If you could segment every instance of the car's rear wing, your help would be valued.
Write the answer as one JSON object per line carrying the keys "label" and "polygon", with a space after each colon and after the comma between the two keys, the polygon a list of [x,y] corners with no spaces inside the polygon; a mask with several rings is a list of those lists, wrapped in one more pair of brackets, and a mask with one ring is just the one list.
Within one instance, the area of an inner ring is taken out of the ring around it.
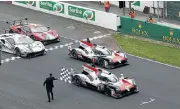
{"label": "car's rear wing", "polygon": [[7,24],[18,25],[24,25],[26,23],[22,22],[26,20],[27,22],[28,18],[23,18],[25,19],[13,20],[7,20],[6,22]]}

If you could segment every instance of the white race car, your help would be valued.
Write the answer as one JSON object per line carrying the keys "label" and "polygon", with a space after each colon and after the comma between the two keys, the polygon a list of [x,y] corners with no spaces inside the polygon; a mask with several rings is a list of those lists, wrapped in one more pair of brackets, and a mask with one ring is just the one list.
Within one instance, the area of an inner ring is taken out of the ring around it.
{"label": "white race car", "polygon": [[126,54],[121,50],[121,51],[112,50],[107,48],[103,46],[92,44],[93,43],[86,41],[82,40],[78,42],[80,43],[79,48],[72,48],[71,46],[67,47],[69,48],[69,55],[74,58],[77,59],[79,59],[85,61],[91,62],[101,66],[101,67],[110,69],[113,68],[114,68],[121,65],[127,65],[128,63]]}
{"label": "white race car", "polygon": [[128,95],[132,93],[136,93],[139,92],[138,88],[135,82],[135,80],[127,77],[123,77],[123,75],[122,74],[120,78],[117,78],[115,75],[108,71],[94,66],[92,65],[86,64],[82,66],[83,68],[83,69],[82,73],[75,73],[71,75],[72,83],[73,83],[78,86],[83,86],[94,89],[100,92],[104,93],[109,96],[117,98],[120,98],[126,95]]}
{"label": "white race car", "polygon": [[2,51],[5,52],[11,53],[21,57],[30,57],[40,55],[44,55],[45,53],[45,46],[39,41],[34,41],[30,38],[27,36],[19,34],[13,33],[11,34],[1,34],[0,36],[0,40],[2,44]]}

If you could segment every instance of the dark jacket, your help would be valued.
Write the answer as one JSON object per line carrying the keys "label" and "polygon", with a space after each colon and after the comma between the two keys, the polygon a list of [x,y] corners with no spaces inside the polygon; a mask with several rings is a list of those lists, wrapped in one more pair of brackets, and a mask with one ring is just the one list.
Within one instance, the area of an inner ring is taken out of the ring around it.
{"label": "dark jacket", "polygon": [[43,86],[47,85],[46,86],[46,88],[53,88],[54,86],[53,81],[58,79],[54,78],[55,77],[49,77],[47,78],[46,79],[44,82]]}

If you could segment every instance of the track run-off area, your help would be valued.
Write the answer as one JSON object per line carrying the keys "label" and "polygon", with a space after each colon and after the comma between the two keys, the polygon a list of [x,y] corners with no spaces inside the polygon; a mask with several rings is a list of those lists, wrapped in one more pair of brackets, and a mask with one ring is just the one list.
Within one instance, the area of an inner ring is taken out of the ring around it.
{"label": "track run-off area", "polygon": [[[114,41],[112,37],[113,31],[108,30],[98,27],[67,19],[64,18],[46,14],[28,9],[11,5],[9,4],[0,3],[0,20],[13,20],[25,18],[25,17],[29,19],[27,22],[38,23],[52,28],[58,31],[58,32],[61,37],[61,42],[52,44],[46,46],[47,53],[45,56],[41,56],[30,59],[25,59],[16,57],[10,54],[4,53],[2,55],[3,64],[0,67],[0,109],[93,109],[121,109],[119,108],[128,109],[180,109],[179,95],[180,89],[180,79],[180,69],[167,66],[131,56],[128,56],[129,63],[130,65],[110,70],[113,73],[118,76],[122,73],[126,76],[134,78],[136,81],[140,91],[138,94],[134,94],[120,99],[114,99],[93,91],[84,88],[78,87],[60,80],[54,82],[55,86],[54,90],[55,100],[50,103],[47,102],[47,97],[45,87],[43,87],[43,82],[50,72],[56,77],[59,77],[61,68],[63,67],[68,68],[74,68],[78,71],[81,71],[81,65],[85,63],[85,62],[75,60],[69,57],[67,48],[68,44],[72,44],[72,46],[78,46],[77,40],[88,38],[92,38],[92,42],[111,48],[118,48]],[[0,22],[0,29],[7,29],[9,25],[5,24],[7,23]]]}

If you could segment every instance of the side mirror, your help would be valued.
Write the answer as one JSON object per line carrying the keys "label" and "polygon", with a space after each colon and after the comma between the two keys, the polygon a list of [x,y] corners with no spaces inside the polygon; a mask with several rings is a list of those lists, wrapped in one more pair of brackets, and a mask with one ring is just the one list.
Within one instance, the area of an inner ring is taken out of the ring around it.
{"label": "side mirror", "polygon": [[26,20],[28,20],[28,18],[23,19]]}
{"label": "side mirror", "polygon": [[51,27],[47,27],[49,31],[50,28]]}
{"label": "side mirror", "polygon": [[1,39],[1,41],[4,45],[5,44],[5,40]]}

